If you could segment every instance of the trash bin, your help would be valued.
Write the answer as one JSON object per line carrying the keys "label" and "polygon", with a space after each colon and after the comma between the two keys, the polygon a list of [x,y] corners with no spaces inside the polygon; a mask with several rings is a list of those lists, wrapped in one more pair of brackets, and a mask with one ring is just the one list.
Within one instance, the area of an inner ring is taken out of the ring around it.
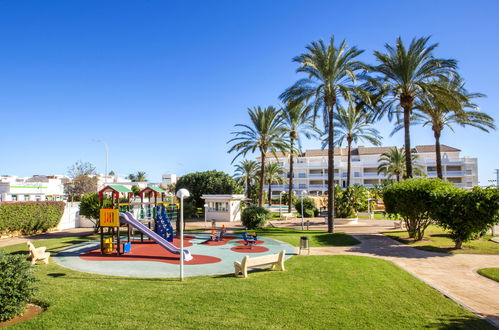
{"label": "trash bin", "polygon": [[308,250],[308,255],[310,254],[310,250],[309,237],[307,236],[301,236],[300,239],[299,253],[301,256],[302,249],[305,250],[305,249]]}

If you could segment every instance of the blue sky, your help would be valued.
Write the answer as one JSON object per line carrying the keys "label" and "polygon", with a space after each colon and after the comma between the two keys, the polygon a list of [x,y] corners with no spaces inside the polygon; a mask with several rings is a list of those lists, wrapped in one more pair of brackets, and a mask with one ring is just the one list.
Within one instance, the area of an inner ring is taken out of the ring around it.
{"label": "blue sky", "polygon": [[[104,147],[92,140],[101,139],[110,144],[109,168],[122,175],[141,170],[146,171],[151,180],[159,181],[162,173],[184,174],[193,171],[215,169],[232,172],[226,143],[235,124],[247,122],[246,108],[256,106],[276,105],[280,93],[300,77],[291,59],[302,52],[309,42],[333,36],[366,50],[361,59],[373,64],[372,50],[381,50],[386,42],[392,43],[399,34],[407,41],[414,37],[432,35],[432,42],[438,42],[437,56],[457,59],[469,90],[486,94],[487,98],[478,102],[482,110],[499,120],[499,26],[497,1],[423,1],[413,2],[391,1],[223,1],[213,2],[177,1],[2,1],[0,5],[0,174],[22,175],[64,173],[77,160],[91,161],[103,173],[105,164]],[[485,185],[493,176],[493,168],[499,168],[499,133],[486,134],[472,128],[457,128],[455,133],[445,131],[441,142],[462,149],[464,155],[479,157],[479,182]],[[384,137],[384,145],[403,145],[402,133],[389,137],[392,123],[382,122],[377,125]],[[412,144],[434,144],[430,128],[415,127],[412,131]],[[319,148],[317,141],[304,141],[304,148]]]}

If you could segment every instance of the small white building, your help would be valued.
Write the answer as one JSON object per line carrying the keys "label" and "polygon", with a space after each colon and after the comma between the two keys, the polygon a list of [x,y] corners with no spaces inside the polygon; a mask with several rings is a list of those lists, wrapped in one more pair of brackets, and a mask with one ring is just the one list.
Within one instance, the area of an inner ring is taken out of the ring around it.
{"label": "small white building", "polygon": [[205,200],[205,204],[206,220],[211,221],[232,222],[241,220],[241,201],[245,199],[245,195],[215,194],[211,195],[202,195],[201,198]]}
{"label": "small white building", "polygon": [[53,201],[63,200],[64,196],[64,184],[70,180],[66,175],[36,175],[32,177],[0,176],[0,202],[21,201],[36,201],[55,200]]}
{"label": "small white building", "polygon": [[167,187],[172,184],[176,184],[177,180],[177,176],[174,174],[163,174],[162,176],[162,180],[161,185],[166,188]]}

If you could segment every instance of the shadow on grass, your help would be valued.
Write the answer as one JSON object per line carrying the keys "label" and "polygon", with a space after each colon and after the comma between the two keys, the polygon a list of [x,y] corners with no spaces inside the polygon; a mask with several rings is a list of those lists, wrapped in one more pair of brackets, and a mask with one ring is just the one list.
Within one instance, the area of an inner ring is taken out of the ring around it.
{"label": "shadow on grass", "polygon": [[361,242],[351,236],[343,233],[334,233],[336,234],[331,234],[315,235],[314,237],[317,242],[320,243],[325,246],[349,246],[356,245],[360,243]]}
{"label": "shadow on grass", "polygon": [[497,329],[493,325],[481,319],[471,316],[469,317],[452,318],[452,317],[441,319],[441,322],[437,322],[429,324],[424,328],[448,329]]}

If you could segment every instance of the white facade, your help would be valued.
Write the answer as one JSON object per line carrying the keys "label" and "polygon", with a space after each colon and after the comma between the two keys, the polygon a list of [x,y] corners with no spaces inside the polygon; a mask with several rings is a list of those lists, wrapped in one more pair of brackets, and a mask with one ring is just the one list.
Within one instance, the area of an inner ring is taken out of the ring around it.
{"label": "white facade", "polygon": [[[327,150],[307,150],[299,156],[295,156],[294,169],[293,189],[297,192],[305,190],[311,195],[321,195],[327,191],[328,180],[327,167]],[[477,159],[460,155],[460,150],[442,144],[441,149],[443,173],[443,178],[462,188],[469,188],[478,185],[478,178]],[[376,173],[380,155],[393,147],[360,147],[352,148],[351,159],[351,174],[350,183],[362,185],[369,187],[388,179],[385,175]],[[415,146],[417,161],[428,177],[436,177],[436,157],[434,146]],[[347,176],[347,148],[336,148],[334,160],[335,170],[335,183],[345,187]],[[286,179],[289,173],[289,157],[278,153],[277,161],[287,170]],[[272,185],[273,195],[277,195],[282,191],[287,191],[288,184]],[[275,155],[267,154],[268,161],[276,161]]]}
{"label": "white facade", "polygon": [[241,217],[241,207],[240,202],[246,197],[243,195],[202,195],[201,198],[205,200],[205,213],[206,220],[211,221],[220,221],[227,222],[240,221]]}
{"label": "white facade", "polygon": [[177,180],[177,176],[174,174],[163,174],[162,177],[162,181],[161,185],[166,188],[167,187],[171,184],[176,184]]}
{"label": "white facade", "polygon": [[57,200],[63,200],[65,195],[64,192],[64,184],[70,180],[67,176],[61,175],[36,175],[32,177],[0,176],[0,202],[3,201],[7,202],[12,201],[34,201]]}

